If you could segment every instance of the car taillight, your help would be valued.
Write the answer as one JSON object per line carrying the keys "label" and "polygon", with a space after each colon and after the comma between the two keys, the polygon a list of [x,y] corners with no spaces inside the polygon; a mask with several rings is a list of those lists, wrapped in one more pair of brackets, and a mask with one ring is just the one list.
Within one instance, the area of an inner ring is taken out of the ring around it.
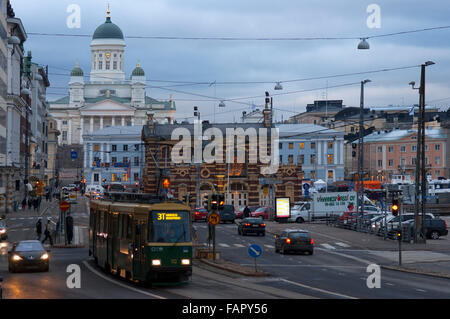
{"label": "car taillight", "polygon": [[247,226],[247,227],[251,225],[248,223],[246,223],[245,226]]}
{"label": "car taillight", "polygon": [[310,244],[313,245],[314,244],[314,240],[311,238]]}
{"label": "car taillight", "polygon": [[289,244],[291,243],[291,239],[290,238],[286,238],[286,243]]}
{"label": "car taillight", "polygon": [[259,226],[265,227],[266,225],[264,223]]}
{"label": "car taillight", "polygon": [[197,211],[196,210],[195,215],[199,215],[200,213]]}
{"label": "car taillight", "polygon": [[445,220],[444,221],[445,227],[447,230],[447,224]]}

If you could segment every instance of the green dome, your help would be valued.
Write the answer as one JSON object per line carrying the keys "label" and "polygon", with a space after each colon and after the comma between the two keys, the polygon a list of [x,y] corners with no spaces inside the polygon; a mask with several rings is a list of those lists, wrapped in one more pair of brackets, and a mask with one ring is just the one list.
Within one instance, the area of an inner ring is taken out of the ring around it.
{"label": "green dome", "polygon": [[120,28],[115,24],[111,22],[111,18],[107,16],[105,23],[99,26],[95,31],[93,35],[93,40],[96,39],[122,39],[123,41],[124,37],[123,34]]}
{"label": "green dome", "polygon": [[77,65],[71,72],[71,76],[84,76],[84,73],[82,69]]}
{"label": "green dome", "polygon": [[131,76],[133,77],[134,76],[145,76],[145,73],[143,69],[138,65],[133,71]]}

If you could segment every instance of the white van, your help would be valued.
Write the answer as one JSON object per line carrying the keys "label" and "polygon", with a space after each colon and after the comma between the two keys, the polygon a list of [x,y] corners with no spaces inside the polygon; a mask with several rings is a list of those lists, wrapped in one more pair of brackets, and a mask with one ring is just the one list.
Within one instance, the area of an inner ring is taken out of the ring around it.
{"label": "white van", "polygon": [[290,211],[290,216],[288,219],[289,222],[293,222],[302,223],[310,220],[311,206],[311,202],[296,202]]}

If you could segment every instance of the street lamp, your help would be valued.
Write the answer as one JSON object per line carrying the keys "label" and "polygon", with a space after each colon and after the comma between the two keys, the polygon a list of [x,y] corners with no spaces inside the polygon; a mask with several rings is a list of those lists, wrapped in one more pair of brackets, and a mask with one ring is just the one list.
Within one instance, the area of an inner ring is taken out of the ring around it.
{"label": "street lamp", "polygon": [[274,88],[274,90],[282,90],[283,88],[281,84],[281,82],[277,82]]}
{"label": "street lamp", "polygon": [[363,150],[364,146],[364,85],[372,80],[367,79],[361,82],[360,108],[359,134],[359,138],[358,161],[358,195],[359,200],[358,211],[360,218],[364,213],[364,191],[363,176],[364,154]]}
{"label": "street lamp", "polygon": [[217,106],[221,107],[225,107],[226,106],[223,100],[219,103],[219,105]]}
{"label": "street lamp", "polygon": [[[419,90],[419,110],[417,126],[417,138],[416,163],[415,186],[415,222],[414,243],[418,243],[418,239],[417,235],[419,230],[419,194],[421,194],[421,203],[420,201],[422,219],[421,222],[421,231],[423,236],[423,242],[426,242],[425,233],[425,202],[426,198],[425,196],[427,188],[426,187],[425,155],[425,70],[426,66],[434,65],[434,61],[428,61],[421,65],[421,79],[419,88],[414,87],[416,82],[412,81],[408,84],[414,89]],[[421,185],[419,190],[419,180]]]}
{"label": "street lamp", "polygon": [[359,44],[358,45],[358,49],[361,50],[365,50],[370,49],[370,45],[369,44],[366,40],[368,39],[366,38],[361,38],[361,40]]}

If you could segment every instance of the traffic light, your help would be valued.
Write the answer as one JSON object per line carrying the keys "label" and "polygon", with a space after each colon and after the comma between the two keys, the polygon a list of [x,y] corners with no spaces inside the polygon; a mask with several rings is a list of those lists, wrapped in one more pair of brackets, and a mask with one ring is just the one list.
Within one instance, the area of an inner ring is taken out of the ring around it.
{"label": "traffic light", "polygon": [[163,186],[166,190],[167,189],[170,187],[170,182],[168,178],[165,178],[163,182]]}
{"label": "traffic light", "polygon": [[399,200],[397,199],[393,199],[392,204],[392,212],[393,216],[398,216],[399,210]]}
{"label": "traffic light", "polygon": [[401,230],[399,230],[396,232],[396,236],[397,240],[402,240],[402,234]]}
{"label": "traffic light", "polygon": [[225,198],[224,194],[218,194],[218,210],[220,211],[224,209],[225,202]]}
{"label": "traffic light", "polygon": [[215,211],[216,210],[218,209],[218,194],[214,193],[212,195],[211,193],[210,202],[210,206],[211,210]]}
{"label": "traffic light", "polygon": [[209,211],[210,210],[209,207],[209,195],[207,194],[205,194],[203,198],[203,207]]}

